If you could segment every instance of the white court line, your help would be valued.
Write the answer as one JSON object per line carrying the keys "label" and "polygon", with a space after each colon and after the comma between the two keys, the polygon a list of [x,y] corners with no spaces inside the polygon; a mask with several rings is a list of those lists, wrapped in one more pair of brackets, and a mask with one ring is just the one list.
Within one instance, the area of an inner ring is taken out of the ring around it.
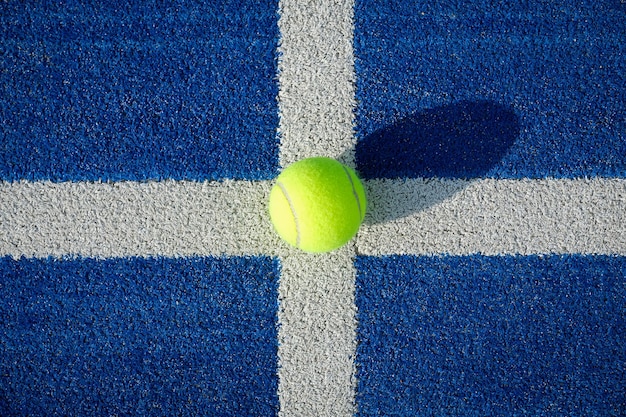
{"label": "white court line", "polygon": [[[353,416],[355,411],[355,363],[356,338],[354,244],[349,244],[333,254],[310,255],[293,251],[281,258],[282,269],[279,290],[279,384],[280,416]],[[282,167],[304,158],[314,156],[334,157],[349,165],[353,165],[355,140],[353,129],[355,103],[353,41],[353,0],[325,0],[305,2],[301,0],[281,0],[279,26],[281,35],[279,69],[279,104],[280,116],[279,133],[281,141],[280,159]]]}
{"label": "white court line", "polygon": [[14,183],[0,182],[0,254],[16,257],[79,256],[93,257],[222,255],[278,255],[281,245],[271,228],[266,208],[266,202],[271,184],[266,182],[229,181],[204,183],[167,181],[162,182],[72,183],[30,182],[23,181]]}
{"label": "white court line", "polygon": [[[282,243],[272,230],[267,212],[267,199],[272,182],[231,181],[198,183],[190,182],[55,183],[22,181],[14,183],[0,182],[0,256],[37,257],[76,255],[92,257],[163,256],[269,255],[315,263],[324,256],[299,255]],[[487,179],[473,181],[430,179],[366,181],[365,185],[369,204],[365,222],[357,236],[356,245],[360,255],[408,254],[419,255],[446,253],[458,255],[480,253],[488,255],[508,254],[569,253],[626,255],[626,179],[584,179],[497,180]]]}
{"label": "white court line", "polygon": [[472,181],[432,179],[394,180],[379,180],[366,182],[370,211],[358,236],[358,254],[369,255],[406,254],[423,255],[444,253],[458,255],[481,253],[486,255],[513,254],[569,253],[626,255],[626,179],[579,179],[503,180],[487,179]]}
{"label": "white court line", "polygon": [[310,156],[325,156],[336,158],[349,165],[353,165],[353,151],[356,140],[354,133],[354,111],[356,107],[353,44],[353,16],[354,0],[321,0],[315,1],[281,0],[279,26],[281,35],[279,66],[279,99],[280,119],[279,132],[281,139],[280,163],[284,166]]}

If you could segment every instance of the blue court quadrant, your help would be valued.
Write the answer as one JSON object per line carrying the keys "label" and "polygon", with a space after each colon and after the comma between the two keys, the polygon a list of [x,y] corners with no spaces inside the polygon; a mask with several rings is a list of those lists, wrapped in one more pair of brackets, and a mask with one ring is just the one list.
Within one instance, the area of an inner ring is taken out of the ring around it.
{"label": "blue court quadrant", "polygon": [[45,2],[28,0],[0,3],[0,180],[96,181],[173,179],[178,180],[269,179],[278,172],[277,46],[278,42],[278,0],[207,1],[203,2],[180,0],[172,2],[83,1]]}
{"label": "blue court quadrant", "polygon": [[278,413],[277,385],[277,324],[279,263],[276,259],[267,257],[229,258],[122,258],[102,260],[88,259],[14,259],[0,257],[0,411],[2,416],[53,415],[110,416],[115,415],[189,416],[208,415],[233,416],[270,416]]}
{"label": "blue court quadrant", "polygon": [[355,54],[357,110],[356,119],[356,163],[364,178],[406,178],[429,177],[465,178],[535,178],[626,177],[626,19],[626,3],[613,0],[588,0],[536,2],[483,0],[467,2],[452,1],[438,2],[415,0],[355,0]]}
{"label": "blue court quadrant", "polygon": [[398,415],[403,416],[614,416],[623,415],[626,403],[626,258],[609,256],[558,255],[542,256],[398,256],[356,258],[357,278],[356,303],[358,311],[357,350],[357,402],[360,416]]}

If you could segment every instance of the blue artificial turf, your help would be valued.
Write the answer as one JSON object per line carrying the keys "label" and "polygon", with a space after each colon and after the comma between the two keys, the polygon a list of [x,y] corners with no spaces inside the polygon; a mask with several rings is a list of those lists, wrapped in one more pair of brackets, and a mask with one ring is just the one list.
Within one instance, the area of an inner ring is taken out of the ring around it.
{"label": "blue artificial turf", "polygon": [[0,3],[0,180],[104,181],[162,179],[217,180],[228,179],[271,179],[278,171],[277,47],[278,41],[278,0],[207,1],[203,2],[180,0],[164,3],[156,1],[129,2],[120,0],[90,1],[68,0],[61,2],[24,0]]}
{"label": "blue artificial turf", "polygon": [[265,257],[233,258],[123,258],[102,260],[88,259],[24,259],[0,258],[0,416],[105,416],[120,415],[185,416],[211,415],[228,416],[276,416],[278,408],[277,385],[277,322],[279,265],[277,260]]}
{"label": "blue artificial turf", "polygon": [[468,178],[531,178],[626,177],[626,3],[615,0],[559,0],[543,2],[477,0],[468,2],[457,1],[435,2],[427,0],[355,0],[355,37],[357,114],[356,131],[358,138],[356,158],[358,168],[363,178],[405,178],[428,177]]}
{"label": "blue artificial turf", "polygon": [[358,382],[357,402],[360,416],[619,416],[626,410],[626,257],[569,255],[533,256],[398,256],[384,257],[358,257],[356,261],[357,274],[358,344],[356,361]]}

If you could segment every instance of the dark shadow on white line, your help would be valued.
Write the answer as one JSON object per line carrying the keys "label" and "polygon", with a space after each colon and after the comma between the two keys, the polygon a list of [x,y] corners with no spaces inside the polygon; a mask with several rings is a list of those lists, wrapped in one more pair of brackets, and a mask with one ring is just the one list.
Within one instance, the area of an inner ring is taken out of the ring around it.
{"label": "dark shadow on white line", "polygon": [[[366,184],[371,211],[366,219],[366,223],[374,224],[401,218],[439,203],[460,191],[473,180],[486,176],[503,158],[518,138],[520,131],[520,120],[511,108],[492,101],[464,101],[457,103],[424,110],[411,114],[360,139],[355,148],[356,169]],[[420,179],[404,183],[403,179]],[[407,188],[407,184],[416,189]],[[395,190],[398,194],[389,194]],[[391,202],[383,201],[390,198]]]}

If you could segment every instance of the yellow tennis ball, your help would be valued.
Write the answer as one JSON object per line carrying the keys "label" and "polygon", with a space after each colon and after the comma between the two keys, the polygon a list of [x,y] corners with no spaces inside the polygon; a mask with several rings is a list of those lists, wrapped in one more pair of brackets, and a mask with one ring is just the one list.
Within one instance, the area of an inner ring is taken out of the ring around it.
{"label": "yellow tennis ball", "polygon": [[269,196],[269,212],[273,226],[279,235],[288,243],[306,252],[318,253],[331,251],[342,246],[355,236],[365,215],[366,207],[366,199],[363,185],[353,170],[330,158],[322,157],[315,157],[299,161],[287,167],[277,178]]}

